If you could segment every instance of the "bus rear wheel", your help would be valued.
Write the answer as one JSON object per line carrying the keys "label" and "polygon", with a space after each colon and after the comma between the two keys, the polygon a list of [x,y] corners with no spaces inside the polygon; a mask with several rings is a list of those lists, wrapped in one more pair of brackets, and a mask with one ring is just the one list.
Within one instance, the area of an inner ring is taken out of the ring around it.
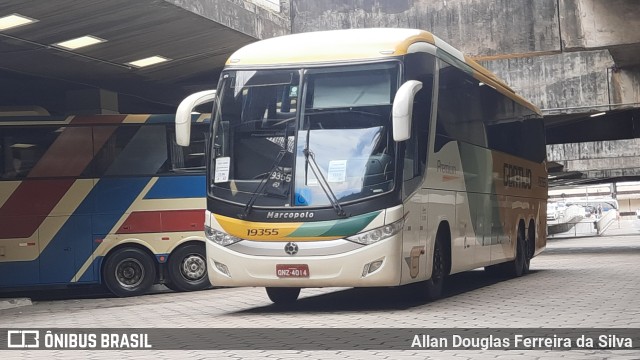
{"label": "bus rear wheel", "polygon": [[506,268],[508,276],[513,277],[519,277],[525,274],[528,269],[528,261],[526,251],[526,242],[524,238],[524,231],[518,231],[518,234],[516,246],[516,254],[515,259],[511,261],[504,264]]}
{"label": "bus rear wheel", "polygon": [[202,290],[211,286],[207,274],[205,248],[203,244],[188,244],[175,249],[169,256],[167,272],[168,272],[169,282],[165,285],[175,291],[191,291]]}
{"label": "bus rear wheel", "polygon": [[267,287],[266,291],[269,298],[274,304],[278,305],[289,304],[294,303],[297,299],[300,293],[301,288],[297,287]]}
{"label": "bus rear wheel", "polygon": [[121,297],[136,296],[146,293],[153,284],[155,280],[155,265],[153,259],[143,250],[136,248],[121,248],[108,256],[103,267],[103,277],[106,287],[114,294]]}

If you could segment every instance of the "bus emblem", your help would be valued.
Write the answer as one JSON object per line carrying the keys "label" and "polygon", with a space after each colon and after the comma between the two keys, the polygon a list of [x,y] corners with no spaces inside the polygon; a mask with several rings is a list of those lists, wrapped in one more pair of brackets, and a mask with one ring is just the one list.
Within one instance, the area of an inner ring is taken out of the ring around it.
{"label": "bus emblem", "polygon": [[297,244],[293,242],[290,242],[286,244],[284,248],[285,252],[290,255],[294,255],[297,254],[299,249]]}

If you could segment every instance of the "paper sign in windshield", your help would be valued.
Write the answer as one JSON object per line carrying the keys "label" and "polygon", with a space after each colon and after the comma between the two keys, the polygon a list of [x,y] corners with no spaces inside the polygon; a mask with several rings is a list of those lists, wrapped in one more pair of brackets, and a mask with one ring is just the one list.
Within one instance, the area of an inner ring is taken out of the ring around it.
{"label": "paper sign in windshield", "polygon": [[329,162],[327,182],[344,182],[346,179],[346,170],[347,160],[333,160]]}
{"label": "paper sign in windshield", "polygon": [[230,161],[230,157],[220,157],[216,158],[215,169],[214,179],[214,183],[225,182],[229,181]]}

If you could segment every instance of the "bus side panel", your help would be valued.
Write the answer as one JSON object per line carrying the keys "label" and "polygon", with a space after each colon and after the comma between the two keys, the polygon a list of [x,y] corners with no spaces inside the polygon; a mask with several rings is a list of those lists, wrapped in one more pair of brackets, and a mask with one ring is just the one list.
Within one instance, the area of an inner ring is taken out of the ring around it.
{"label": "bus side panel", "polygon": [[[69,217],[47,217],[48,223],[41,226],[40,237],[41,243],[51,236],[52,233],[55,234],[53,238],[40,254],[40,282],[48,284],[65,284],[71,281],[74,277],[77,268],[81,266],[91,255],[91,217],[88,215],[75,215]],[[59,220],[57,218],[62,218],[66,220],[60,230],[56,232],[55,225],[51,225]]]}
{"label": "bus side panel", "polygon": [[477,246],[477,237],[475,224],[477,220],[477,214],[471,211],[470,204],[475,201],[469,198],[478,195],[460,191],[462,192],[456,192],[456,219],[455,224],[452,224],[452,258],[455,259],[451,268],[452,273],[463,271],[471,266],[475,261]]}
{"label": "bus side panel", "polygon": [[[451,191],[430,189],[427,191],[428,197],[427,221],[426,236],[427,240],[426,279],[431,277],[433,262],[433,254],[437,232],[441,223],[447,222],[451,230],[451,241],[452,247],[451,251],[454,261],[451,268],[465,267],[459,262],[466,262],[468,258],[467,253],[462,254],[463,249],[459,247],[461,242],[460,232],[455,228],[456,220],[456,191]],[[473,258],[471,254],[470,258]]]}
{"label": "bus side panel", "polygon": [[401,263],[401,283],[405,284],[418,281],[425,280],[426,266],[427,241],[426,237],[427,229],[427,206],[428,196],[426,191],[420,189],[415,193],[411,197],[405,200],[404,206],[405,220],[402,235],[402,259],[404,259]]}
{"label": "bus side panel", "polygon": [[[104,247],[103,243],[109,233],[116,227],[131,205],[149,182],[149,178],[137,177],[139,178],[106,178],[95,180],[95,185],[92,190],[87,196],[79,208],[80,212],[88,212],[92,214],[87,223],[91,225],[86,244],[89,254],[76,264],[74,274],[67,280],[73,282],[79,281],[86,282],[99,281],[99,269],[95,264],[98,248]],[[111,244],[112,247],[118,244]]]}
{"label": "bus side panel", "polygon": [[[82,236],[82,229],[76,229],[78,224],[67,226],[64,234],[58,234],[91,186],[91,182],[86,180],[60,179],[55,180],[43,179],[25,179],[9,195],[6,191],[0,210],[0,251],[0,262],[3,268],[0,277],[0,286],[36,285],[48,280],[54,283],[68,282],[70,278],[64,280],[64,274],[72,272],[75,259],[75,252],[91,239]],[[1,182],[0,186],[5,190],[14,182]]]}
{"label": "bus side panel", "polygon": [[536,254],[542,251],[546,243],[546,214],[547,184],[547,174],[545,165],[530,161],[500,152],[492,151],[495,191],[506,198],[506,205],[500,208],[500,218],[507,222],[506,231],[512,241],[500,245],[503,245],[492,254],[492,263],[515,259],[515,255],[519,224],[522,220],[524,224],[525,238],[530,221],[533,220],[537,228],[536,235]]}
{"label": "bus side panel", "polygon": [[201,175],[145,178],[109,178],[98,181],[95,190],[90,196],[95,199],[94,215],[92,220],[93,248],[91,256],[83,266],[79,267],[76,276],[77,281],[84,281],[92,276],[97,280],[101,278],[101,263],[105,256],[116,246],[129,243],[142,245],[155,255],[166,255],[182,243],[191,240],[203,241],[204,209],[206,202],[204,197],[205,177]]}

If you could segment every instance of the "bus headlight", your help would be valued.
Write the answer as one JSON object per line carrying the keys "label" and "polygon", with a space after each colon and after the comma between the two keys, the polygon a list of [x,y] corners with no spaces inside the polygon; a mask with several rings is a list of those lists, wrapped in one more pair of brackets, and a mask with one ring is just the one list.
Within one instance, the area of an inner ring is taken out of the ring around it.
{"label": "bus headlight", "polygon": [[233,244],[244,239],[242,239],[220,231],[211,228],[205,225],[205,235],[207,239],[219,245],[224,246],[228,246]]}
{"label": "bus headlight", "polygon": [[403,227],[404,219],[402,219],[393,223],[377,228],[346,238],[347,240],[361,244],[365,245],[369,245],[380,241],[388,238],[400,232]]}

